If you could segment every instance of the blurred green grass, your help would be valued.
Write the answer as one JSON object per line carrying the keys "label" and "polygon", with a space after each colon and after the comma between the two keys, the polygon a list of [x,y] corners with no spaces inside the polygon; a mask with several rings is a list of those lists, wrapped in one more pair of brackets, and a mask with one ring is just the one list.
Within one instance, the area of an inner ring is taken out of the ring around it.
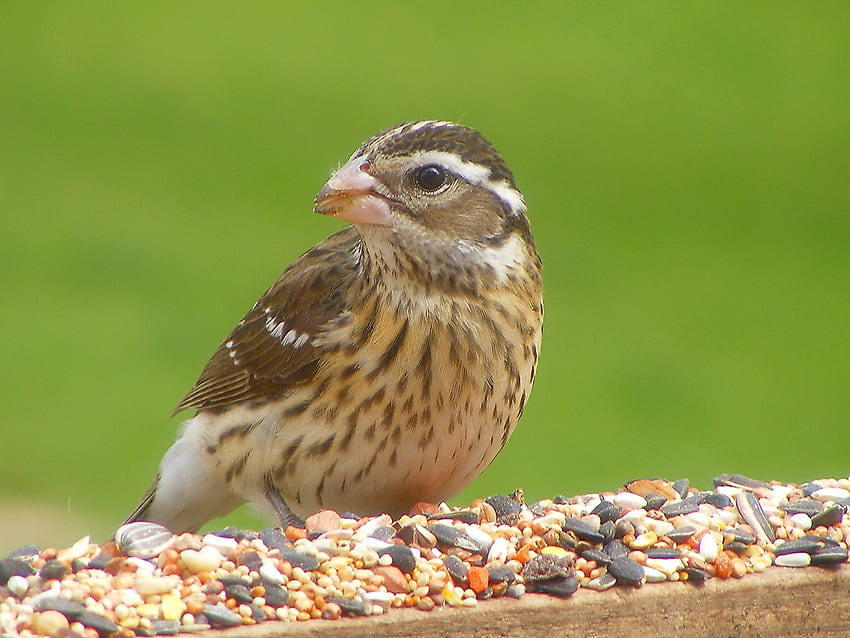
{"label": "blurred green grass", "polygon": [[[850,53],[847,4],[550,3],[466,5],[437,1],[424,6],[398,3],[250,3],[4,3],[0,8],[0,265],[3,274],[0,502],[6,529],[0,553],[27,540],[63,544],[89,532],[102,539],[141,496],[178,427],[168,416],[225,334],[293,258],[340,226],[310,214],[311,199],[328,175],[364,138],[399,121],[425,117],[450,118],[478,128],[502,151],[525,194],[545,268],[547,323],[537,385],[520,427],[494,465],[455,502],[523,487],[529,498],[610,489],[638,476],[687,477],[702,487],[724,470],[792,481],[850,473],[850,193]],[[33,505],[52,516],[51,523],[28,524]],[[228,522],[260,526],[249,514],[237,513]]]}

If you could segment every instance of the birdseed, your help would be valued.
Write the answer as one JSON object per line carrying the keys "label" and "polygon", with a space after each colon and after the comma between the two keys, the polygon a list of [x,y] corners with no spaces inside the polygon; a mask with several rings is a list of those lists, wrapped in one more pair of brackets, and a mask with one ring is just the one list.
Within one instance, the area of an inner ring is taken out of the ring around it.
{"label": "birdseed", "polygon": [[259,534],[229,528],[218,533],[173,535],[153,523],[135,523],[118,531],[118,543],[95,544],[87,536],[65,549],[22,547],[0,561],[0,633],[25,637],[45,635],[87,638],[167,635],[266,622],[293,622],[381,614],[405,607],[428,611],[441,606],[469,608],[492,597],[521,598],[526,592],[567,598],[580,588],[602,592],[614,586],[636,587],[670,581],[699,585],[711,578],[740,578],[772,568],[832,567],[848,563],[850,479],[820,479],[801,485],[761,482],[739,475],[724,475],[715,479],[715,491],[701,493],[684,481],[637,480],[616,493],[586,494],[567,499],[561,496],[525,506],[520,491],[509,496],[498,495],[452,511],[445,503],[393,521],[388,515],[358,519],[329,512],[311,520],[309,534],[296,528],[262,530]]}

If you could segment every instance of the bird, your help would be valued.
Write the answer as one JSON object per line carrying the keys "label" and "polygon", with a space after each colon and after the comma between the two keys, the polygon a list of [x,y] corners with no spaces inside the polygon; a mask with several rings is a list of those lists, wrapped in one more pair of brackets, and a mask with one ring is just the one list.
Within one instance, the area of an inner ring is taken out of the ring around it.
{"label": "bird", "polygon": [[425,120],[400,124],[370,137],[332,175],[314,199],[314,212],[346,221],[350,225],[311,248],[288,266],[218,347],[174,413],[195,410],[163,457],[154,483],[125,522],[154,521],[177,533],[197,531],[206,523],[248,503],[283,526],[301,525],[308,515],[324,509],[367,515],[401,515],[420,502],[438,503],[459,493],[489,465],[511,436],[530,394],[539,355],[543,325],[542,264],[531,233],[524,199],[502,157],[478,131],[449,121]]}

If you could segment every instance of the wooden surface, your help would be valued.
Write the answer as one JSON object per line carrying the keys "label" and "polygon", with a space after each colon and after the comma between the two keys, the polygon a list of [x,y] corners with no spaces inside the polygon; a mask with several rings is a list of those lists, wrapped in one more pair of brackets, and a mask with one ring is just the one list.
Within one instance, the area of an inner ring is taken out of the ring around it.
{"label": "wooden surface", "polygon": [[670,637],[759,638],[786,636],[850,637],[850,564],[836,569],[795,569],[772,567],[762,574],[750,575],[740,580],[712,580],[701,587],[680,583],[651,584],[638,589],[617,587],[601,593],[582,589],[567,600],[529,593],[520,600],[502,599],[481,602],[473,609],[436,609],[430,612],[397,609],[375,617],[296,623],[269,622],[253,626],[206,632],[203,638],[269,638],[276,636],[353,638],[510,637],[529,637],[584,636],[592,638]]}

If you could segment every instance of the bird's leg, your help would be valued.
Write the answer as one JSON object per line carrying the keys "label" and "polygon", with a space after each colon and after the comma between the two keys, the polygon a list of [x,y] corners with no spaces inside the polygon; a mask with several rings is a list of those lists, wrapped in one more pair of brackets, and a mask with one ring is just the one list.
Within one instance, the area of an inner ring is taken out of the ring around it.
{"label": "bird's leg", "polygon": [[274,485],[268,484],[267,488],[264,495],[272,506],[277,516],[282,528],[285,529],[290,526],[301,528],[305,528],[305,523],[296,515],[291,510],[280,493]]}

